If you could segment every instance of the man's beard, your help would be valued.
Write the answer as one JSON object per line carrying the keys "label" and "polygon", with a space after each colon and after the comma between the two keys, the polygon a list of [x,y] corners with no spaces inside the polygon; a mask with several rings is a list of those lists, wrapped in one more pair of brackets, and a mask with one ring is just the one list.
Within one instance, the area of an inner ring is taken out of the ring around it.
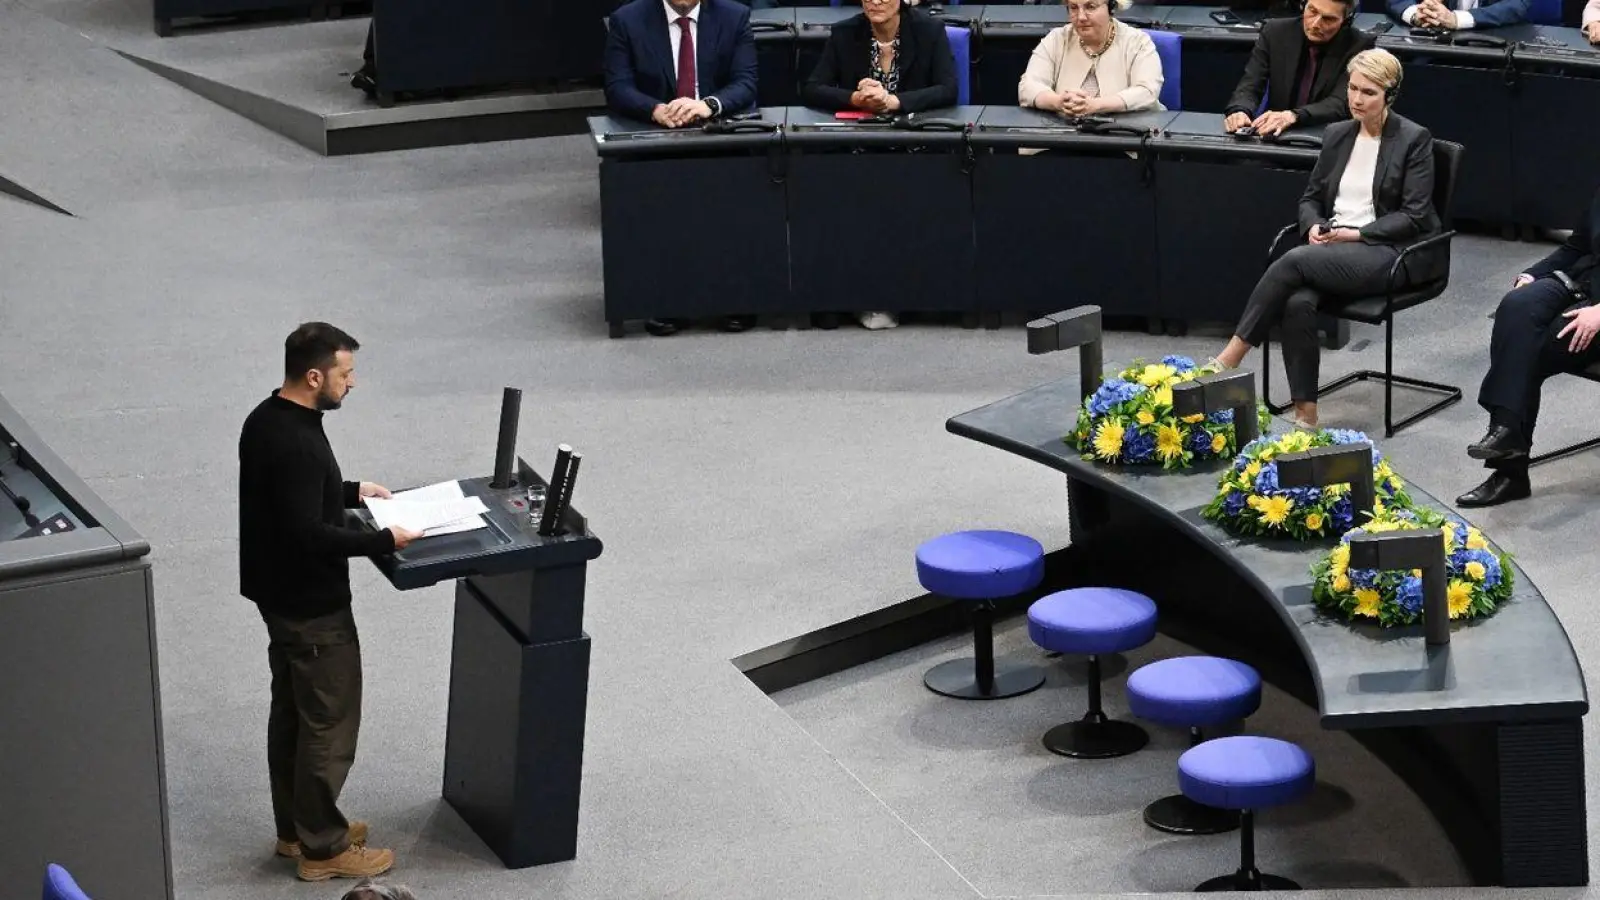
{"label": "man's beard", "polygon": [[340,408],[342,404],[342,398],[337,398],[333,396],[325,388],[316,396],[316,404],[319,411],[327,411],[336,410]]}

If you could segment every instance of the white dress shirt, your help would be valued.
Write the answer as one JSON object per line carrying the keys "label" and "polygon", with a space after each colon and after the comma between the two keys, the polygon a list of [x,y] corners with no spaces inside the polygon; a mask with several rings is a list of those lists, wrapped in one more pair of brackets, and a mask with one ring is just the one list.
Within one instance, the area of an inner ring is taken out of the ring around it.
{"label": "white dress shirt", "polygon": [[1360,229],[1376,220],[1373,192],[1380,139],[1358,132],[1349,158],[1341,178],[1335,200],[1330,226],[1335,228],[1346,227]]}
{"label": "white dress shirt", "polygon": [[[662,0],[666,13],[669,31],[673,70],[676,74],[681,44],[682,30],[677,21],[682,15],[664,0]],[[701,99],[698,82],[698,55],[700,51],[700,36],[698,32],[698,19],[701,7],[698,3],[687,15],[691,22],[689,27],[695,56],[695,99]]]}

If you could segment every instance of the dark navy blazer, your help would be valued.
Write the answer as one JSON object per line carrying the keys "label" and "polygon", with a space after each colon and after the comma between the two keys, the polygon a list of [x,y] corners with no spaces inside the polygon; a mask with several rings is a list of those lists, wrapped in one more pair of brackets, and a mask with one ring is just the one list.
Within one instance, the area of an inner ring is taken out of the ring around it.
{"label": "dark navy blazer", "polygon": [[[674,100],[677,90],[677,62],[671,51],[670,25],[663,0],[631,0],[611,14],[604,60],[605,96],[611,112],[648,122],[656,105]],[[700,98],[716,97],[723,114],[736,114],[755,106],[758,62],[748,6],[733,0],[700,0],[695,51]]]}

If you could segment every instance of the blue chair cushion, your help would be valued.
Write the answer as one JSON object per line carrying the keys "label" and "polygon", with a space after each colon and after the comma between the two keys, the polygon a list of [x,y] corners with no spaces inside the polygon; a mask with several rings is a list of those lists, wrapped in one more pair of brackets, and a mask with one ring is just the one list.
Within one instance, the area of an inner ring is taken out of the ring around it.
{"label": "blue chair cushion", "polygon": [[988,600],[1010,597],[1038,586],[1044,575],[1044,551],[1039,542],[1028,536],[1006,531],[974,530],[946,534],[923,543],[917,550],[916,561],[919,581],[929,592],[956,599]]}
{"label": "blue chair cushion", "polygon": [[51,862],[47,867],[44,881],[43,892],[43,900],[90,900],[87,896],[78,886],[66,869]]}
{"label": "blue chair cushion", "polygon": [[1261,678],[1254,668],[1241,662],[1211,656],[1189,656],[1162,660],[1139,668],[1128,677],[1126,688],[1130,712],[1137,717],[1167,725],[1193,727],[1221,724],[1246,718],[1260,708]]}
{"label": "blue chair cushion", "polygon": [[952,53],[958,89],[957,105],[967,105],[970,101],[970,80],[971,72],[970,49],[970,30],[963,27],[946,25],[945,29]]}
{"label": "blue chair cushion", "polygon": [[1183,109],[1182,102],[1182,40],[1181,35],[1173,32],[1151,29],[1144,32],[1153,40],[1163,71],[1163,82],[1158,99],[1166,110],[1175,111]]}
{"label": "blue chair cushion", "polygon": [[1140,647],[1152,640],[1156,632],[1157,608],[1150,598],[1132,591],[1112,588],[1095,587],[1064,590],[1046,596],[1033,603],[1028,612],[1030,638],[1040,647],[1055,652],[1081,654],[1102,654],[1120,652]]}
{"label": "blue chair cushion", "polygon": [[1209,740],[1186,751],[1179,759],[1179,787],[1185,796],[1204,805],[1226,809],[1251,810],[1290,803],[1304,796],[1312,789],[1315,778],[1314,760],[1306,751],[1293,743],[1273,738],[1254,736],[1235,736]]}

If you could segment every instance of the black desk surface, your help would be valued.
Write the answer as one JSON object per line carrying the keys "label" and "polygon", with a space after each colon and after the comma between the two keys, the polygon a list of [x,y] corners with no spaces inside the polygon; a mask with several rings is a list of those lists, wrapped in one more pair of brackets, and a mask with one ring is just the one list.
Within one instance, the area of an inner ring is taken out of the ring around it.
{"label": "black desk surface", "polygon": [[[925,147],[957,147],[965,141],[965,134],[959,130],[935,130],[919,131],[886,124],[869,124],[836,118],[835,113],[802,107],[791,107],[786,110],[785,144],[796,148],[849,146],[854,147],[902,147],[910,145]],[[950,121],[968,125],[976,122],[985,107],[977,106],[959,106],[930,110],[907,117],[911,122]]]}
{"label": "black desk surface", "polygon": [[[597,153],[600,157],[657,155],[678,153],[691,154],[742,151],[771,142],[775,138],[772,132],[744,132],[733,134],[711,134],[698,127],[667,129],[655,124],[609,115],[588,117],[589,131]],[[760,120],[774,123],[781,127],[786,121],[786,108],[763,108],[759,110]]]}
{"label": "black desk surface", "polygon": [[[1487,620],[1454,626],[1451,643],[1444,648],[1427,648],[1419,627],[1388,629],[1350,624],[1323,615],[1311,600],[1309,566],[1334,545],[1332,540],[1311,543],[1236,538],[1200,517],[1200,509],[1214,497],[1222,462],[1180,473],[1109,467],[1086,462],[1061,439],[1073,427],[1080,401],[1077,376],[1041,386],[948,420],[947,430],[1054,468],[1167,519],[1173,528],[1185,532],[1250,581],[1269,599],[1295,636],[1316,682],[1323,726],[1341,728],[1523,720],[1577,716],[1588,711],[1583,674],[1563,626],[1524,573],[1515,564],[1515,596]],[[1407,488],[1418,503],[1440,508],[1440,503],[1413,484]]]}
{"label": "black desk surface", "polygon": [[1135,135],[1121,133],[1099,134],[1079,128],[1057,114],[1033,109],[1010,106],[987,106],[978,118],[972,138],[974,146],[1013,146],[1022,147],[1133,150],[1141,147],[1152,128],[1159,131],[1179,114],[1168,111],[1124,113],[1110,117],[1116,126],[1136,129],[1145,134]]}

